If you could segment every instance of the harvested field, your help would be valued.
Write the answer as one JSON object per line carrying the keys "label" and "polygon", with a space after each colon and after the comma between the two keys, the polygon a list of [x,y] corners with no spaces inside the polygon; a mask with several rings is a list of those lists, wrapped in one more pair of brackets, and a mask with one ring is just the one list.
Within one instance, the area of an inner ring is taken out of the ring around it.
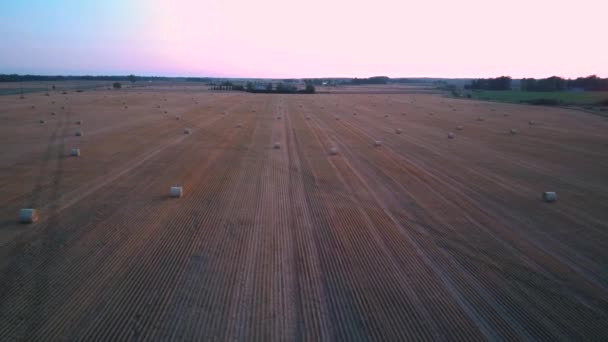
{"label": "harvested field", "polygon": [[[0,282],[0,340],[258,340],[262,341],[327,340],[606,340],[608,330],[608,120],[577,110],[443,98],[429,91],[374,87],[371,94],[354,87],[326,95],[274,95],[207,91],[207,86],[155,87],[61,93],[28,93],[24,100],[15,95],[0,96]],[[21,208],[39,209],[38,223],[19,224]],[[170,198],[167,190],[176,185],[183,187],[183,198]],[[553,203],[543,202],[542,193],[554,190],[559,198]],[[68,156],[75,145],[84,152],[78,159]],[[455,140],[446,137],[460,125]],[[86,135],[73,136],[80,128]]]}

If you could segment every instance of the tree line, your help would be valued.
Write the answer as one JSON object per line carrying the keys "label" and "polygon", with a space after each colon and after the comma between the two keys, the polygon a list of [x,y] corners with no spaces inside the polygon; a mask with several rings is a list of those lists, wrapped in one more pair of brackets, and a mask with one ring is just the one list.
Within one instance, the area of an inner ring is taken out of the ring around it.
{"label": "tree line", "polygon": [[[541,79],[529,78],[524,78],[520,80],[520,89],[523,91],[562,91],[576,89],[587,91],[608,91],[608,78],[601,78],[595,75],[584,77],[579,77],[575,79],[567,79],[556,76]],[[482,90],[512,90],[512,79],[507,76],[502,76],[497,78],[485,78],[473,80],[470,84],[465,85],[465,89]]]}
{"label": "tree line", "polygon": [[495,78],[489,78],[485,79],[485,78],[473,80],[472,79],[471,84],[465,85],[465,89],[484,90],[511,90],[512,81],[511,77],[507,76],[502,76]]}

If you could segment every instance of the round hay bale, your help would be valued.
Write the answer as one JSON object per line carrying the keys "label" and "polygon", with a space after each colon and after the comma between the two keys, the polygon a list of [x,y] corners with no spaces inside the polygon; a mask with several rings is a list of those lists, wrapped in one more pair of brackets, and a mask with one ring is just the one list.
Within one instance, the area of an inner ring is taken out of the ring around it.
{"label": "round hay bale", "polygon": [[453,139],[455,138],[455,134],[453,132],[449,132],[448,135],[448,139]]}
{"label": "round hay bale", "polygon": [[354,111],[353,116],[357,116],[357,113],[355,112]]}
{"label": "round hay bale", "polygon": [[191,134],[192,132],[193,131],[189,128],[185,128],[184,130],[184,134]]}
{"label": "round hay bale", "polygon": [[510,134],[513,135],[514,135],[518,133],[518,130],[514,128],[513,127],[510,131]]}
{"label": "round hay bale", "polygon": [[374,147],[381,147],[382,145],[382,141],[378,140],[377,140],[375,141],[374,142]]}
{"label": "round hay bale", "polygon": [[402,133],[402,129],[398,128],[396,128],[395,131],[396,134],[401,134]]}
{"label": "round hay bale", "polygon": [[275,142],[273,145],[274,150],[275,149],[279,149],[281,148],[281,144],[279,142]]}
{"label": "round hay bale", "polygon": [[70,152],[70,156],[72,156],[79,157],[80,155],[80,149],[78,148],[72,148]]}
{"label": "round hay bale", "polygon": [[54,116],[57,114],[54,112],[52,112],[51,115]]}
{"label": "round hay bale", "polygon": [[337,147],[331,147],[329,151],[329,154],[332,155],[336,155],[338,154],[338,150]]}
{"label": "round hay bale", "polygon": [[283,118],[281,116],[277,116],[277,120],[281,120]]}
{"label": "round hay bale", "polygon": [[179,198],[183,197],[183,188],[180,186],[171,186],[170,189],[169,193],[170,197],[175,198]]}
{"label": "round hay bale", "polygon": [[84,135],[84,134],[81,130],[77,130],[75,133],[75,137],[76,136],[80,137]]}
{"label": "round hay bale", "polygon": [[542,198],[545,202],[550,203],[554,202],[557,200],[557,196],[556,192],[543,192],[542,197]]}
{"label": "round hay bale", "polygon": [[39,213],[37,209],[27,208],[25,208],[20,210],[19,215],[19,222],[25,224],[34,223],[38,221],[39,219]]}
{"label": "round hay bale", "polygon": [[237,128],[241,128],[242,126],[241,122],[240,124],[239,122],[236,126]]}
{"label": "round hay bale", "polygon": [[307,115],[306,118],[306,120],[311,120],[311,116],[309,115]]}
{"label": "round hay bale", "polygon": [[175,117],[176,120],[180,120],[180,117],[178,116]]}
{"label": "round hay bale", "polygon": [[457,130],[463,130],[464,127],[462,125],[458,125],[460,126],[457,126]]}
{"label": "round hay bale", "polygon": [[390,116],[387,114],[385,114],[384,117],[387,118]]}
{"label": "round hay bale", "polygon": [[43,119],[39,120],[40,125],[41,124],[44,124],[45,122],[45,120],[41,120]]}
{"label": "round hay bale", "polygon": [[535,121],[531,120],[530,122],[529,120],[529,125],[535,125]]}
{"label": "round hay bale", "polygon": [[341,119],[337,116],[334,117],[336,121],[339,121]]}

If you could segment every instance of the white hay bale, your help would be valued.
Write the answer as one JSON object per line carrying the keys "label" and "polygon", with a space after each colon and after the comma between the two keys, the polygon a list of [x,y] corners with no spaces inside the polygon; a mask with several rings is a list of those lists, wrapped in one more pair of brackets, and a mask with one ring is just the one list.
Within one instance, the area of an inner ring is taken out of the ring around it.
{"label": "white hay bale", "polygon": [[374,145],[375,147],[379,147],[382,146],[382,141],[378,140],[376,140],[375,142],[374,140]]}
{"label": "white hay bale", "polygon": [[510,134],[513,135],[514,135],[518,133],[518,130],[514,128],[513,127],[510,131]]}
{"label": "white hay bale", "polygon": [[80,137],[84,135],[84,134],[81,130],[77,130],[75,133],[75,137],[76,136]]}
{"label": "white hay bale", "polygon": [[329,154],[332,155],[336,155],[338,154],[338,150],[337,147],[331,147],[329,151]]}
{"label": "white hay bale", "polygon": [[455,134],[453,132],[449,132],[448,135],[448,139],[453,139],[455,138]]}
{"label": "white hay bale", "polygon": [[183,188],[180,186],[172,186],[171,188],[170,186],[170,191],[169,193],[170,197],[176,198],[180,198],[183,197]]}
{"label": "white hay bale", "polygon": [[542,198],[544,201],[549,203],[554,202],[557,200],[557,194],[554,192],[543,192],[542,197]]}
{"label": "white hay bale", "polygon": [[281,145],[279,142],[275,142],[273,145],[273,148],[276,149],[280,149]]}
{"label": "white hay bale", "polygon": [[396,129],[395,130],[396,135],[397,134],[401,134],[402,133],[402,129],[398,128]]}
{"label": "white hay bale", "polygon": [[457,130],[463,130],[464,127],[462,125],[458,125],[460,126],[457,126]]}
{"label": "white hay bale", "polygon": [[19,215],[19,222],[24,224],[37,222],[39,218],[39,215],[38,210],[30,208],[25,208],[20,210]]}
{"label": "white hay bale", "polygon": [[70,152],[70,156],[72,156],[79,157],[80,155],[80,149],[78,148],[72,148]]}
{"label": "white hay bale", "polygon": [[189,128],[185,128],[184,130],[184,134],[191,134],[192,132],[193,131]]}

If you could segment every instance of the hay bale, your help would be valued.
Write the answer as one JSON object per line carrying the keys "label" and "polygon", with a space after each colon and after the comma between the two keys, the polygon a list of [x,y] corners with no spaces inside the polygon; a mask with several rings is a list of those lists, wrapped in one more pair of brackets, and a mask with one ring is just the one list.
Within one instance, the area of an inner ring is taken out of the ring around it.
{"label": "hay bale", "polygon": [[281,144],[279,142],[275,142],[273,145],[274,150],[275,149],[279,149],[281,148]]}
{"label": "hay bale", "polygon": [[45,122],[45,120],[41,120],[43,119],[39,120],[40,125],[41,124],[44,124]]}
{"label": "hay bale", "polygon": [[311,120],[311,116],[309,115],[307,115],[306,118],[306,120]]}
{"label": "hay bale", "polygon": [[338,150],[337,147],[331,147],[329,151],[329,154],[332,155],[336,155],[338,154]]}
{"label": "hay bale", "polygon": [[357,113],[355,112],[354,111],[353,116],[357,116]]}
{"label": "hay bale", "polygon": [[457,126],[457,130],[463,130],[464,127],[462,125],[458,125],[460,126]]}
{"label": "hay bale", "polygon": [[54,116],[57,114],[54,112],[52,112],[51,115]]}
{"label": "hay bale", "polygon": [[25,208],[20,210],[19,215],[19,222],[24,224],[33,223],[37,222],[39,218],[39,214],[37,209],[27,208]]}
{"label": "hay bale", "polygon": [[240,124],[239,122],[236,126],[237,128],[241,128],[242,126],[241,122]]}
{"label": "hay bale", "polygon": [[530,122],[529,120],[529,125],[535,125],[535,121],[531,120]]}
{"label": "hay bale", "polygon": [[481,121],[479,122],[484,121],[484,118],[480,117],[479,117],[478,116],[477,121]]}
{"label": "hay bale", "polygon": [[542,198],[545,202],[550,203],[555,202],[557,199],[557,194],[554,192],[543,192],[542,197]]}
{"label": "hay bale", "polygon": [[281,120],[283,118],[281,116],[277,116],[277,120]]}
{"label": "hay bale", "polygon": [[70,153],[70,157],[71,156],[79,157],[80,155],[80,149],[78,148],[72,148]]}
{"label": "hay bale", "polygon": [[513,135],[514,135],[518,133],[518,130],[514,128],[513,127],[510,131],[510,134]]}
{"label": "hay bale", "polygon": [[341,119],[337,116],[334,117],[336,121],[339,121]]}
{"label": "hay bale", "polygon": [[398,128],[396,128],[395,131],[396,134],[401,134],[402,133],[402,129]]}
{"label": "hay bale", "polygon": [[378,140],[374,141],[374,146],[376,147],[380,147],[382,146],[382,142],[383,141]]}
{"label": "hay bale", "polygon": [[77,130],[75,133],[75,137],[76,136],[80,137],[84,135],[84,134],[81,130]]}
{"label": "hay bale", "polygon": [[406,116],[406,113],[403,113],[400,115],[405,116]]}
{"label": "hay bale", "polygon": [[453,139],[455,138],[455,134],[453,132],[449,132],[448,135],[448,139]]}
{"label": "hay bale", "polygon": [[193,131],[189,128],[185,128],[184,130],[184,134],[191,134],[192,132]]}
{"label": "hay bale", "polygon": [[387,114],[385,114],[384,117],[387,118],[390,116]]}
{"label": "hay bale", "polygon": [[173,198],[179,198],[183,197],[183,188],[180,186],[171,186],[170,189],[169,195]]}
{"label": "hay bale", "polygon": [[180,120],[180,117],[178,116],[175,117],[176,120]]}

